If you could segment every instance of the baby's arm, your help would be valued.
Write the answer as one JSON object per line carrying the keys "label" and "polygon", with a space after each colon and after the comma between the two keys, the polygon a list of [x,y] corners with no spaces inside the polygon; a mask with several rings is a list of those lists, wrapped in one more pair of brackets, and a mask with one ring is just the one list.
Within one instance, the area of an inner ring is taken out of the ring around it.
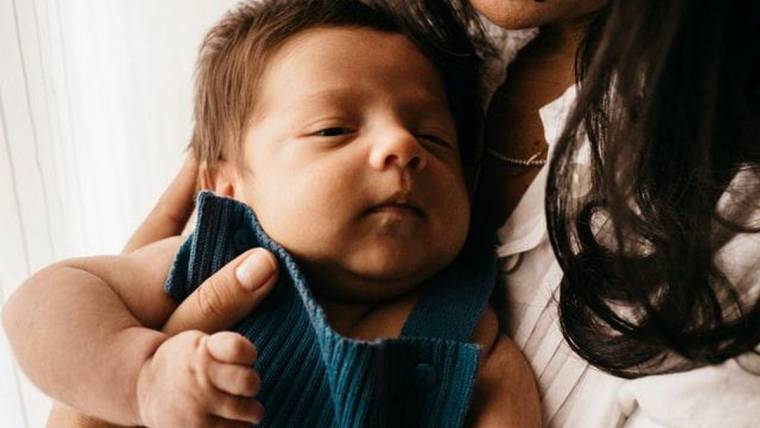
{"label": "baby's arm", "polygon": [[136,380],[142,365],[168,337],[162,333],[142,327],[140,321],[151,327],[160,327],[176,306],[162,289],[170,264],[182,239],[178,237],[161,241],[128,255],[81,258],[62,261],[40,271],[26,281],[9,299],[3,311],[3,321],[9,340],[22,367],[34,383],[53,398],[91,414],[106,415],[114,422],[128,424],[139,423],[135,397]]}
{"label": "baby's arm", "polygon": [[[157,327],[162,325],[174,310],[174,302],[162,291],[170,263],[182,238],[176,237],[152,244],[128,255],[81,258],[61,262],[44,269],[25,282],[9,301],[4,312],[4,323],[13,347],[22,366],[33,381],[52,397],[83,411],[120,424],[146,424],[157,427],[190,426],[248,426],[262,417],[263,407],[251,397],[256,394],[260,380],[251,368],[256,356],[255,348],[247,339],[235,333],[223,332],[209,336],[199,331],[186,331],[171,337],[141,326]],[[209,279],[223,280],[231,271],[227,267]],[[238,266],[240,259],[230,263],[230,268]],[[200,298],[189,299],[198,303]]]}
{"label": "baby's arm", "polygon": [[481,364],[466,425],[478,427],[541,427],[540,401],[534,376],[528,362],[511,339],[499,331],[498,319],[493,309],[488,305],[473,335],[473,340],[483,347]]}

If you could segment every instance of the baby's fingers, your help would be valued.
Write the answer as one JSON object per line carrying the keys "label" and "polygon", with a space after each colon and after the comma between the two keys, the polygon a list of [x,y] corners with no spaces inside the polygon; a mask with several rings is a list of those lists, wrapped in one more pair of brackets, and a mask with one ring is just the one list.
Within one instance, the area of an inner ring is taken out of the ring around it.
{"label": "baby's fingers", "polygon": [[208,337],[207,346],[208,351],[215,360],[219,362],[252,366],[256,359],[257,353],[255,346],[247,339],[238,333],[230,332],[219,332]]}
{"label": "baby's fingers", "polygon": [[260,378],[253,369],[247,366],[232,364],[225,364],[212,361],[208,367],[208,374],[210,382],[218,389],[224,392],[234,395],[248,397],[253,397],[258,393],[260,386]]}
{"label": "baby's fingers", "polygon": [[241,421],[259,424],[264,416],[264,409],[262,404],[253,398],[239,397],[220,392],[217,392],[212,399],[210,404],[209,413],[220,418],[236,421]]}
{"label": "baby's fingers", "polygon": [[233,421],[213,416],[208,417],[208,424],[203,426],[210,428],[251,428],[251,423],[249,422]]}

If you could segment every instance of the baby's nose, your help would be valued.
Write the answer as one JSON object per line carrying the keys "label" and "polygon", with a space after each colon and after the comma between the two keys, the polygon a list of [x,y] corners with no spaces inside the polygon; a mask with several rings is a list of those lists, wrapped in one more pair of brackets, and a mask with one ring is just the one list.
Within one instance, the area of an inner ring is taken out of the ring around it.
{"label": "baby's nose", "polygon": [[383,134],[376,139],[370,157],[370,163],[373,168],[380,170],[395,167],[401,169],[408,169],[412,171],[418,171],[425,168],[427,161],[427,153],[413,134],[407,130],[402,128],[398,128]]}

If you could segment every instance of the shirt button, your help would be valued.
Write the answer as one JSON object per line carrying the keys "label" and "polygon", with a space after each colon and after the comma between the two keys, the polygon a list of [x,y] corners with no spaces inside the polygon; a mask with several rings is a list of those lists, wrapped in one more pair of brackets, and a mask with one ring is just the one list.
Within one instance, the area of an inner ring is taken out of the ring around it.
{"label": "shirt button", "polygon": [[425,391],[430,389],[436,385],[437,379],[437,374],[435,369],[432,365],[425,363],[420,363],[415,367],[414,374],[414,380],[416,388],[421,391]]}
{"label": "shirt button", "polygon": [[240,252],[244,252],[254,246],[254,239],[253,235],[249,230],[245,229],[239,229],[234,232],[233,239],[233,244],[235,249]]}

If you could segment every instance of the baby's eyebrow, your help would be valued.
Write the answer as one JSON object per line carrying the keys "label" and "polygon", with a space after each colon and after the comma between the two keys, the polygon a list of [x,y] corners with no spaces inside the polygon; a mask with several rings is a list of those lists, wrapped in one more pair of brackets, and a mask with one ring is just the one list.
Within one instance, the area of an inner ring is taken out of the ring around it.
{"label": "baby's eyebrow", "polygon": [[302,111],[311,107],[318,108],[322,108],[326,105],[334,105],[343,106],[348,108],[352,108],[360,104],[361,96],[360,92],[353,88],[348,87],[344,88],[334,88],[316,91],[308,94],[285,106],[284,111]]}
{"label": "baby's eyebrow", "polygon": [[[360,103],[366,91],[360,87],[354,86],[342,86],[317,91],[309,94],[302,99],[302,102],[309,102],[313,101],[320,102],[328,101],[331,102],[349,104],[356,104]],[[433,93],[425,88],[420,87],[413,90],[407,90],[404,94],[400,96],[404,103],[413,106],[437,106],[446,105],[446,98]]]}
{"label": "baby's eyebrow", "polygon": [[[336,86],[307,93],[284,107],[283,113],[291,112],[305,114],[312,109],[322,112],[326,106],[335,107],[352,111],[360,110],[370,95],[363,88],[355,86]],[[394,102],[398,102],[397,107],[414,117],[435,116],[448,113],[448,105],[445,95],[434,93],[426,88],[420,87],[419,88],[407,89],[404,93],[397,96]]]}
{"label": "baby's eyebrow", "polygon": [[331,101],[344,102],[357,99],[357,95],[360,97],[363,91],[358,88],[350,86],[340,87],[320,90],[309,94],[303,99],[304,102],[329,100]]}

